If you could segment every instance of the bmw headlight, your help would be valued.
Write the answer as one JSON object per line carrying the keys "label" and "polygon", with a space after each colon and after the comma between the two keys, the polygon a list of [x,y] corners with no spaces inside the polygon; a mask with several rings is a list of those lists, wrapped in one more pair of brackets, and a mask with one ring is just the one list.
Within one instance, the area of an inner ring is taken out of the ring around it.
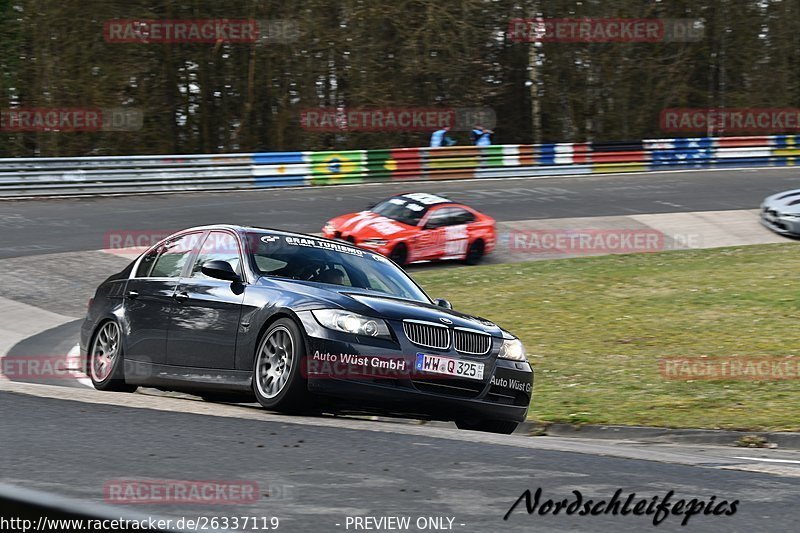
{"label": "bmw headlight", "polygon": [[343,310],[325,309],[321,310],[312,310],[312,314],[321,325],[329,329],[335,330],[362,336],[375,337],[391,338],[389,329],[384,320],[376,318],[368,317]]}
{"label": "bmw headlight", "polygon": [[336,231],[336,228],[334,224],[333,225],[331,221],[328,221],[323,227],[323,232],[326,233],[332,233]]}
{"label": "bmw headlight", "polygon": [[516,361],[527,361],[525,349],[523,344],[519,339],[513,338],[515,339],[504,339],[502,346],[498,355],[498,358],[506,359]]}

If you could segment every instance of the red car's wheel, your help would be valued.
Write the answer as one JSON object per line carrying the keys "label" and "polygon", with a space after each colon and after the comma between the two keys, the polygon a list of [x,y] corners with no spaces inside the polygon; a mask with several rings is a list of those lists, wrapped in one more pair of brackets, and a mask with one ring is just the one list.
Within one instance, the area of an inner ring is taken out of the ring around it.
{"label": "red car's wheel", "polygon": [[391,259],[400,266],[404,266],[406,264],[408,257],[408,251],[407,246],[403,243],[398,243],[392,250],[389,255],[390,259]]}
{"label": "red car's wheel", "polygon": [[478,264],[482,260],[484,253],[485,247],[484,243],[482,239],[477,239],[470,244],[465,257],[464,262],[469,265],[473,265]]}

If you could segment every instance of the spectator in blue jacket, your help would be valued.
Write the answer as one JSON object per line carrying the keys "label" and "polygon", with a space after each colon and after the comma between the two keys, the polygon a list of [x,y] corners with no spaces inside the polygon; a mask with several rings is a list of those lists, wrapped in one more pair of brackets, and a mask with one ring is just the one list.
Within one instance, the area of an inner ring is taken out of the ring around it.
{"label": "spectator in blue jacket", "polygon": [[479,125],[477,125],[471,132],[471,138],[476,146],[488,146],[492,144],[491,140],[491,136],[494,132]]}
{"label": "spectator in blue jacket", "polygon": [[447,135],[451,127],[447,126],[434,132],[431,137],[430,143],[430,147],[435,147],[450,146],[454,145],[456,141]]}

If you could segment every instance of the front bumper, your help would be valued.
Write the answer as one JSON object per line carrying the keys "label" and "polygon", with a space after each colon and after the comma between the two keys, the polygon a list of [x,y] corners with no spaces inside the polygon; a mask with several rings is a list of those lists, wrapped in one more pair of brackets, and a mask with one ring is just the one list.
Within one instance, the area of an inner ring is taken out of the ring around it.
{"label": "front bumper", "polygon": [[782,214],[774,208],[766,207],[762,206],[760,214],[760,221],[764,226],[773,231],[780,234],[790,236],[800,236],[800,220],[793,217],[788,217]]}
{"label": "front bumper", "polygon": [[[396,342],[360,338],[326,329],[318,325],[309,313],[299,313],[307,334],[308,364],[303,367],[310,392],[329,397],[342,411],[386,414],[443,420],[497,420],[521,422],[526,419],[531,397],[534,373],[529,364],[499,359],[492,356],[467,357],[452,351],[429,350],[412,344],[390,324],[397,337]],[[415,369],[417,353],[442,356],[469,362],[478,362],[484,364],[484,376],[481,380],[438,375]]]}
{"label": "front bumper", "polygon": [[358,239],[355,235],[349,234],[344,234],[337,229],[325,226],[323,229],[322,233],[325,238],[333,240],[342,240],[355,245],[361,248],[384,255],[388,255],[392,248],[392,243],[387,239],[387,244],[375,244]]}

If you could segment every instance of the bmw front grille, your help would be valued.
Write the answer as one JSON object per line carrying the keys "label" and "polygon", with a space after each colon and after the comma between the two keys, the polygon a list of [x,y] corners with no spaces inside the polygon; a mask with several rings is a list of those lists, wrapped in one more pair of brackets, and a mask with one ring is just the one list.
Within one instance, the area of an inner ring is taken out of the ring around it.
{"label": "bmw front grille", "polygon": [[463,328],[456,328],[452,330],[445,326],[428,322],[413,320],[403,320],[403,327],[406,337],[413,343],[420,346],[442,350],[450,349],[452,333],[453,348],[460,353],[471,355],[485,355],[491,350],[492,340],[490,335],[479,331]]}
{"label": "bmw front grille", "polygon": [[484,355],[488,353],[491,347],[492,341],[491,336],[485,333],[467,329],[459,328],[455,328],[453,333],[454,341],[454,347],[458,352],[471,355]]}
{"label": "bmw front grille", "polygon": [[403,320],[403,327],[406,336],[411,342],[420,346],[442,350],[447,350],[450,345],[450,330],[445,326],[421,321],[409,320]]}

